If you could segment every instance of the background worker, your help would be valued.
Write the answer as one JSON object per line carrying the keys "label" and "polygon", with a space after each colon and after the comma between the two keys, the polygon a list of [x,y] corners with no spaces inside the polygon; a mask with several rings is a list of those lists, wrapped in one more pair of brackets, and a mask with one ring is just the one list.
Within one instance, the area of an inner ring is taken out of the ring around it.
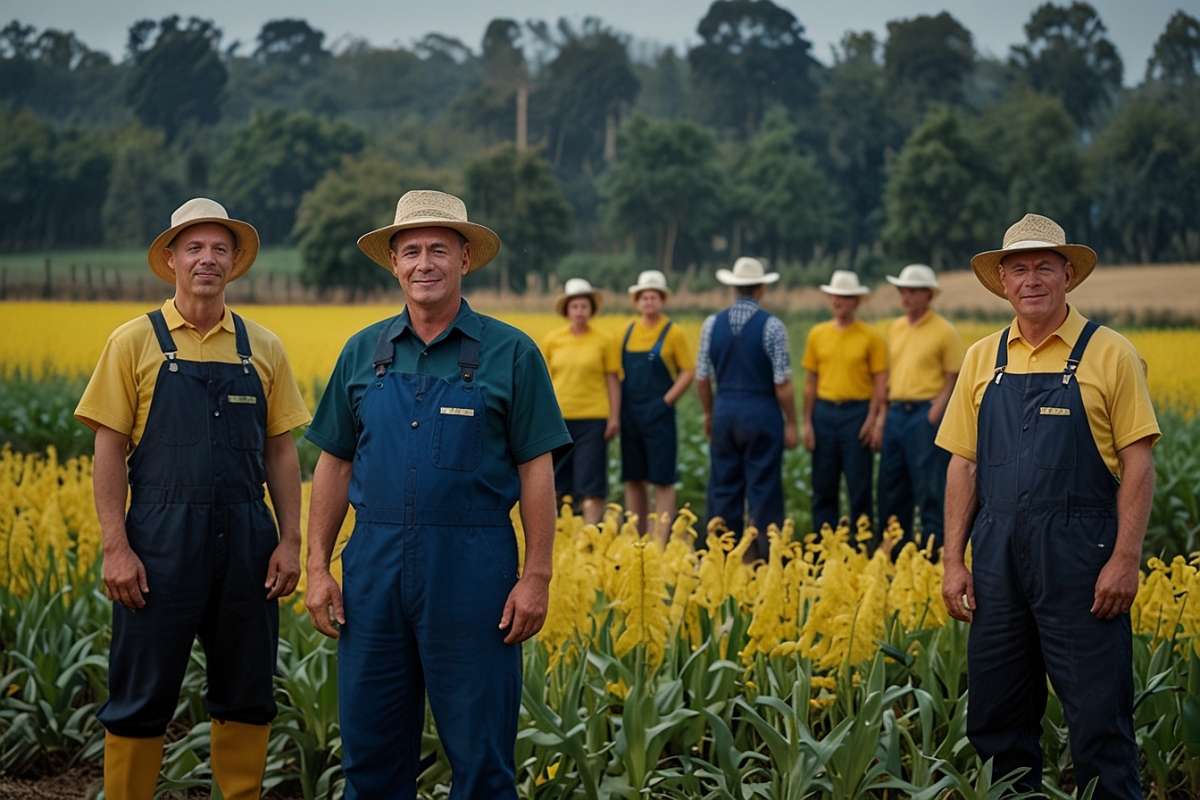
{"label": "background worker", "polygon": [[[323,450],[313,475],[306,602],[313,626],[338,640],[338,688],[347,800],[416,797],[427,699],[453,773],[452,798],[516,800],[514,752],[521,699],[521,643],[541,630],[548,605],[556,518],[551,450],[570,443],[542,357],[532,339],[513,327],[473,311],[461,295],[462,279],[494,258],[501,244],[494,231],[468,220],[463,201],[438,191],[413,191],[399,199],[394,223],[360,237],[359,249],[398,278],[406,298],[405,311],[353,335],[342,351],[307,436]],[[345,594],[328,571],[334,544],[350,502],[356,509],[356,527],[342,555]],[[517,545],[510,514],[517,500],[525,535],[525,562],[518,578]]]}
{"label": "background worker", "polygon": [[[755,526],[761,533],[744,557],[750,560],[768,557],[767,525],[783,525],[782,449],[795,449],[798,440],[787,333],[782,321],[758,307],[766,286],[779,280],[779,273],[766,273],[760,260],[744,257],[736,260],[732,271],[720,268],[715,274],[719,282],[735,288],[736,299],[728,309],[707,318],[703,324],[697,363],[697,393],[704,413],[706,437],[710,440],[711,466],[706,498],[707,518],[721,517],[732,532],[742,534],[745,525]],[[713,378],[717,384],[714,398]]]}
{"label": "background worker", "polygon": [[889,362],[888,381],[889,405],[877,424],[885,422],[878,477],[878,523],[873,546],[879,546],[890,517],[895,516],[905,532],[901,541],[892,546],[897,553],[903,542],[913,540],[914,506],[919,508],[923,537],[935,536],[937,545],[942,544],[945,477],[951,454],[935,445],[935,436],[962,364],[964,349],[960,336],[952,324],[929,307],[939,287],[933,270],[924,264],[907,265],[898,277],[886,276],[888,282],[897,287],[905,314],[891,323],[887,339]]}
{"label": "background worker", "polygon": [[870,292],[852,271],[835,270],[829,284],[819,287],[827,296],[835,318],[814,326],[809,332],[802,364],[806,368],[804,446],[812,452],[812,503],[813,529],[819,531],[825,523],[835,528],[839,520],[839,491],[842,474],[846,478],[851,524],[872,512],[871,491],[874,453],[881,447],[887,392],[887,349],[883,338],[874,328],[854,317],[862,297]]}
{"label": "background worker", "polygon": [[[195,638],[199,636],[207,657],[206,705],[211,717],[212,772],[226,800],[248,800],[260,797],[271,721],[277,712],[272,690],[278,643],[278,598],[293,592],[299,578],[300,467],[291,430],[310,420],[281,343],[272,333],[232,312],[225,304],[225,286],[249,270],[258,252],[259,238],[251,225],[230,218],[220,203],[197,197],[176,210],[167,229],[152,243],[147,256],[152,273],[175,286],[175,295],[158,309],[124,324],[110,336],[74,415],[95,431],[95,499],[103,540],[103,578],[106,596],[113,601],[113,630],[109,669],[109,696],[96,713],[105,728],[104,789],[108,800],[149,800],[154,797],[166,728],[173,717]],[[279,527],[262,499],[264,482],[269,490]]]}
{"label": "background worker", "polygon": [[660,270],[648,270],[640,273],[636,284],[628,289],[630,296],[641,317],[629,324],[624,336],[621,353],[624,376],[621,389],[621,438],[622,478],[625,486],[626,510],[637,515],[639,528],[643,533],[650,530],[648,484],[654,484],[656,529],[659,540],[665,544],[676,509],[677,449],[676,403],[690,385],[695,374],[695,363],[685,333],[661,312],[670,294],[665,276]]}
{"label": "background worker", "polygon": [[621,414],[621,359],[618,342],[611,334],[590,324],[590,320],[601,308],[602,295],[583,278],[572,278],[567,281],[555,305],[556,313],[569,319],[568,325],[547,335],[541,344],[560,408],[575,446],[554,453],[555,483],[557,496],[569,495],[582,503],[582,516],[586,524],[596,524],[602,519],[607,493],[607,443],[619,434]]}
{"label": "background worker", "polygon": [[[979,254],[971,260],[977,278],[991,292],[1008,300],[1017,314],[1011,326],[969,347],[936,442],[953,453],[947,477],[943,598],[951,617],[971,623],[968,644],[968,737],[982,760],[993,759],[997,777],[1024,768],[1016,790],[1040,793],[1043,767],[1041,740],[1048,677],[1061,703],[1068,729],[1076,786],[1085,787],[1096,777],[1095,799],[1142,799],[1133,716],[1132,638],[1129,611],[1138,590],[1142,547],[1156,478],[1151,446],[1161,436],[1149,395],[1144,360],[1122,335],[1087,320],[1065,298],[1092,273],[1097,255],[1085,245],[1067,244],[1064,230],[1047,217],[1030,214],[1007,229],[1001,249]],[[972,550],[971,570],[963,562],[969,534]]]}

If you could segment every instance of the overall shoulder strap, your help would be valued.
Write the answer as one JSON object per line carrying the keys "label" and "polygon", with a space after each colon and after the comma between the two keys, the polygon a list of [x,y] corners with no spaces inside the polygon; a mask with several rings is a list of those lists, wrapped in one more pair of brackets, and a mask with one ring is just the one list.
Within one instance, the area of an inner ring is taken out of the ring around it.
{"label": "overall shoulder strap", "polygon": [[464,382],[471,382],[473,378],[473,373],[479,367],[480,349],[480,341],[462,333],[460,328],[460,344],[458,365],[462,371],[462,378]]}
{"label": "overall shoulder strap", "polygon": [[231,315],[233,320],[235,331],[236,351],[243,366],[244,373],[248,374],[250,369],[250,360],[252,353],[247,332],[244,321],[239,315],[231,311]]}
{"label": "overall shoulder strap", "polygon": [[1063,384],[1068,385],[1071,378],[1076,372],[1085,350],[1093,335],[1101,326],[1096,321],[1088,320],[1078,338],[1067,361],[1063,374]]}
{"label": "overall shoulder strap", "polygon": [[1005,328],[1002,333],[998,345],[994,372],[995,378],[995,383],[999,384],[1008,362],[1008,342],[1011,326]]}
{"label": "overall shoulder strap", "polygon": [[634,330],[634,326],[638,323],[635,321],[630,322],[625,333],[622,344],[622,352],[626,352],[628,343]]}
{"label": "overall shoulder strap", "polygon": [[654,345],[651,351],[656,357],[660,354],[667,335],[672,326],[672,322],[668,321],[661,332]]}
{"label": "overall shoulder strap", "polygon": [[395,347],[394,340],[402,325],[401,318],[397,317],[394,321],[387,325],[381,330],[373,358],[373,364],[376,376],[383,377],[394,360],[394,353]]}
{"label": "overall shoulder strap", "polygon": [[178,365],[176,364],[177,350],[161,309],[156,309],[146,314],[150,320],[161,350],[169,364],[169,371],[178,372]]}

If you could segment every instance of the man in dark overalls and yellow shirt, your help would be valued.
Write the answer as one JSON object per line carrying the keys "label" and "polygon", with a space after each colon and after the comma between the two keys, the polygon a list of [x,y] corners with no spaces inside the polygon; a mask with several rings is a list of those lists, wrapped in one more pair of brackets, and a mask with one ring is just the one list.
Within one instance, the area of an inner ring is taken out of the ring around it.
{"label": "man in dark overalls and yellow shirt", "polygon": [[[398,201],[394,223],[360,237],[362,252],[397,276],[406,298],[405,311],[353,335],[342,351],[307,437],[323,450],[313,476],[306,603],[315,628],[338,640],[339,707],[347,800],[416,797],[427,699],[453,773],[450,798],[516,799],[514,752],[521,701],[521,643],[542,628],[548,604],[556,517],[552,450],[571,444],[541,352],[527,334],[472,310],[461,294],[463,278],[495,257],[501,241],[489,228],[469,221],[462,200],[439,191],[412,191]],[[355,529],[342,555],[343,587],[328,572],[333,546],[350,502],[356,509]],[[524,568],[518,573],[518,549],[510,514],[518,499],[526,542]]]}
{"label": "man in dark overalls and yellow shirt", "polygon": [[[968,650],[968,736],[983,760],[994,759],[994,776],[1026,769],[1017,786],[1034,791],[1041,789],[1043,762],[1040,740],[1047,697],[1046,675],[1061,702],[1068,727],[1076,783],[1081,789],[1097,779],[1096,799],[1142,798],[1132,714],[1133,687],[1130,607],[1137,593],[1142,544],[1156,480],[1151,449],[1160,433],[1147,388],[1145,363],[1126,338],[1083,317],[1065,298],[1094,270],[1096,255],[1088,246],[1067,243],[1063,229],[1047,217],[1030,214],[1009,228],[1001,249],[976,255],[971,264],[984,287],[1010,301],[1017,315],[1011,326],[970,347],[936,441],[953,454],[947,475],[943,599],[952,617],[971,623]],[[971,570],[963,564],[968,535],[972,549]]]}
{"label": "man in dark overalls and yellow shirt", "polygon": [[[232,312],[224,303],[225,286],[248,271],[258,252],[258,235],[250,224],[230,219],[221,204],[200,197],[182,205],[147,254],[153,274],[176,286],[175,296],[159,309],[124,324],[110,336],[74,416],[96,431],[94,468],[95,500],[103,538],[103,577],[106,595],[114,601],[108,699],[96,713],[105,728],[105,795],[110,800],[152,800],[162,759],[164,733],[172,718],[195,638],[199,636],[207,658],[207,708],[211,716],[211,770],[226,800],[259,798],[271,722],[277,710],[272,691],[278,640],[278,598],[293,592],[299,577],[300,468],[291,429],[310,421],[281,343],[272,333]],[[264,502],[264,483],[269,488],[279,525]]]}

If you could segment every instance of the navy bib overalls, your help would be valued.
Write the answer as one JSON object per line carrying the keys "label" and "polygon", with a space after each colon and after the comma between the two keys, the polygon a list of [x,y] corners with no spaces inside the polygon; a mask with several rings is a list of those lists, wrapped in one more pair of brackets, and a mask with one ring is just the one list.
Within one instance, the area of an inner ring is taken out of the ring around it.
{"label": "navy bib overalls", "polygon": [[507,632],[497,629],[505,602],[517,579],[518,554],[509,512],[521,495],[518,471],[480,465],[487,406],[475,378],[481,344],[460,331],[459,374],[452,379],[391,370],[396,339],[403,328],[399,322],[383,329],[375,356],[376,377],[367,387],[358,410],[360,429],[348,496],[356,511],[356,527],[342,555],[345,623],[338,646],[338,688],[347,800],[416,797],[426,696],[453,772],[451,798],[515,798],[514,748],[521,693],[521,647],[502,642]]}
{"label": "navy bib overalls", "polygon": [[711,471],[706,500],[708,518],[722,516],[730,530],[740,533],[743,529],[744,507],[748,507],[748,524],[757,527],[760,533],[753,548],[762,559],[768,556],[766,529],[771,522],[781,526],[784,519],[782,468],[784,421],[775,392],[773,366],[762,344],[764,326],[771,315],[759,309],[735,336],[732,332],[727,309],[716,316],[711,332],[710,347],[717,387],[714,403],[711,437]]}
{"label": "navy bib overalls", "polygon": [[258,373],[250,363],[250,346],[243,319],[233,314],[239,363],[181,361],[161,310],[149,313],[163,356],[144,433],[128,461],[131,500],[126,519],[128,542],[145,567],[149,588],[144,608],[135,612],[114,602],[108,698],[96,715],[108,731],[124,737],[161,737],[173,716],[194,640],[198,634],[207,656],[207,710],[213,718],[257,725],[269,723],[276,713],[272,684],[278,644],[278,606],[264,587],[269,561],[279,541],[275,522],[264,501],[264,453],[267,402]]}
{"label": "navy bib overalls", "polygon": [[986,388],[979,408],[976,482],[979,506],[971,534],[973,578],[977,609],[970,627],[968,658],[969,674],[968,735],[982,759],[994,758],[997,778],[1021,766],[1029,769],[1021,783],[1033,790],[1040,790],[1043,762],[1040,740],[1047,697],[1046,674],[1060,699],[1068,727],[1076,781],[1080,788],[1099,775],[1096,798],[1142,798],[1132,719],[1133,688],[1129,613],[1104,621],[1091,614],[1097,577],[1112,553],[1117,538],[1116,481],[1096,447],[1075,373],[1097,323],[1087,322],[1062,373],[1008,374],[1008,330],[1000,337],[994,378]]}
{"label": "navy bib overalls", "polygon": [[622,344],[622,363],[624,374],[621,397],[621,437],[623,480],[646,480],[658,486],[674,485],[678,479],[676,463],[677,445],[676,410],[662,399],[675,383],[661,356],[662,347],[673,323],[668,321],[650,351],[630,352],[627,347],[637,321],[630,324]]}

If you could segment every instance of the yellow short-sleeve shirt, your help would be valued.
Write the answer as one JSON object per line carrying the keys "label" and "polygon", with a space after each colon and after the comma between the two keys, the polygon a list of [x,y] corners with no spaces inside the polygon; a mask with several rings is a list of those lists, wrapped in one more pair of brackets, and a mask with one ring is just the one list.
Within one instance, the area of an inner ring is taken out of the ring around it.
{"label": "yellow short-sleeve shirt", "polygon": [[953,324],[930,310],[913,325],[903,316],[891,322],[888,333],[889,371],[889,399],[904,401],[925,401],[936,397],[944,389],[946,375],[960,372],[964,356],[964,345]]}
{"label": "yellow short-sleeve shirt", "polygon": [[845,330],[838,330],[832,321],[817,324],[809,331],[802,365],[808,372],[817,374],[817,395],[819,399],[835,402],[869,400],[873,394],[873,376],[888,369],[887,346],[883,338],[873,327],[857,319]]}
{"label": "yellow short-sleeve shirt", "polygon": [[[142,436],[153,399],[156,382],[164,357],[148,316],[142,315],[116,329],[108,338],[97,365],[73,415],[94,430],[101,425],[131,437],[131,447],[136,447]],[[305,405],[280,339],[267,329],[243,317],[252,353],[251,363],[259,375],[267,401],[267,436],[275,436],[308,423],[312,417]],[[179,360],[205,362],[240,363],[236,348],[236,335],[230,309],[226,307],[222,320],[203,336],[179,314],[172,299],[167,299],[161,309],[176,346]]]}
{"label": "yellow short-sleeve shirt", "polygon": [[605,331],[591,325],[583,336],[574,336],[569,325],[547,335],[542,344],[542,348],[554,388],[564,419],[607,419],[611,413],[605,376],[610,373],[621,375],[620,341]]}
{"label": "yellow short-sleeve shirt", "polygon": [[[1093,335],[1084,353],[1076,374],[1091,431],[1099,452],[1112,474],[1120,475],[1119,450],[1148,436],[1155,443],[1161,434],[1148,390],[1146,364],[1131,343],[1115,331],[1101,326]],[[976,457],[978,413],[983,394],[994,375],[996,356],[1002,331],[982,339],[968,349],[960,375],[935,441],[942,448],[973,461]],[[1035,348],[1020,336],[1018,322],[1014,319],[1010,330],[1006,371],[1016,374],[1061,372],[1087,320],[1073,307],[1069,307],[1068,317],[1057,331]]]}
{"label": "yellow short-sleeve shirt", "polygon": [[[694,370],[696,366],[695,357],[690,348],[687,336],[679,325],[672,325],[664,340],[660,355],[672,378],[676,378],[681,370]],[[661,315],[659,321],[649,329],[640,323],[640,318],[632,321],[622,331],[620,336],[623,343],[626,332],[630,334],[625,346],[626,351],[642,353],[651,351],[669,320]]]}

